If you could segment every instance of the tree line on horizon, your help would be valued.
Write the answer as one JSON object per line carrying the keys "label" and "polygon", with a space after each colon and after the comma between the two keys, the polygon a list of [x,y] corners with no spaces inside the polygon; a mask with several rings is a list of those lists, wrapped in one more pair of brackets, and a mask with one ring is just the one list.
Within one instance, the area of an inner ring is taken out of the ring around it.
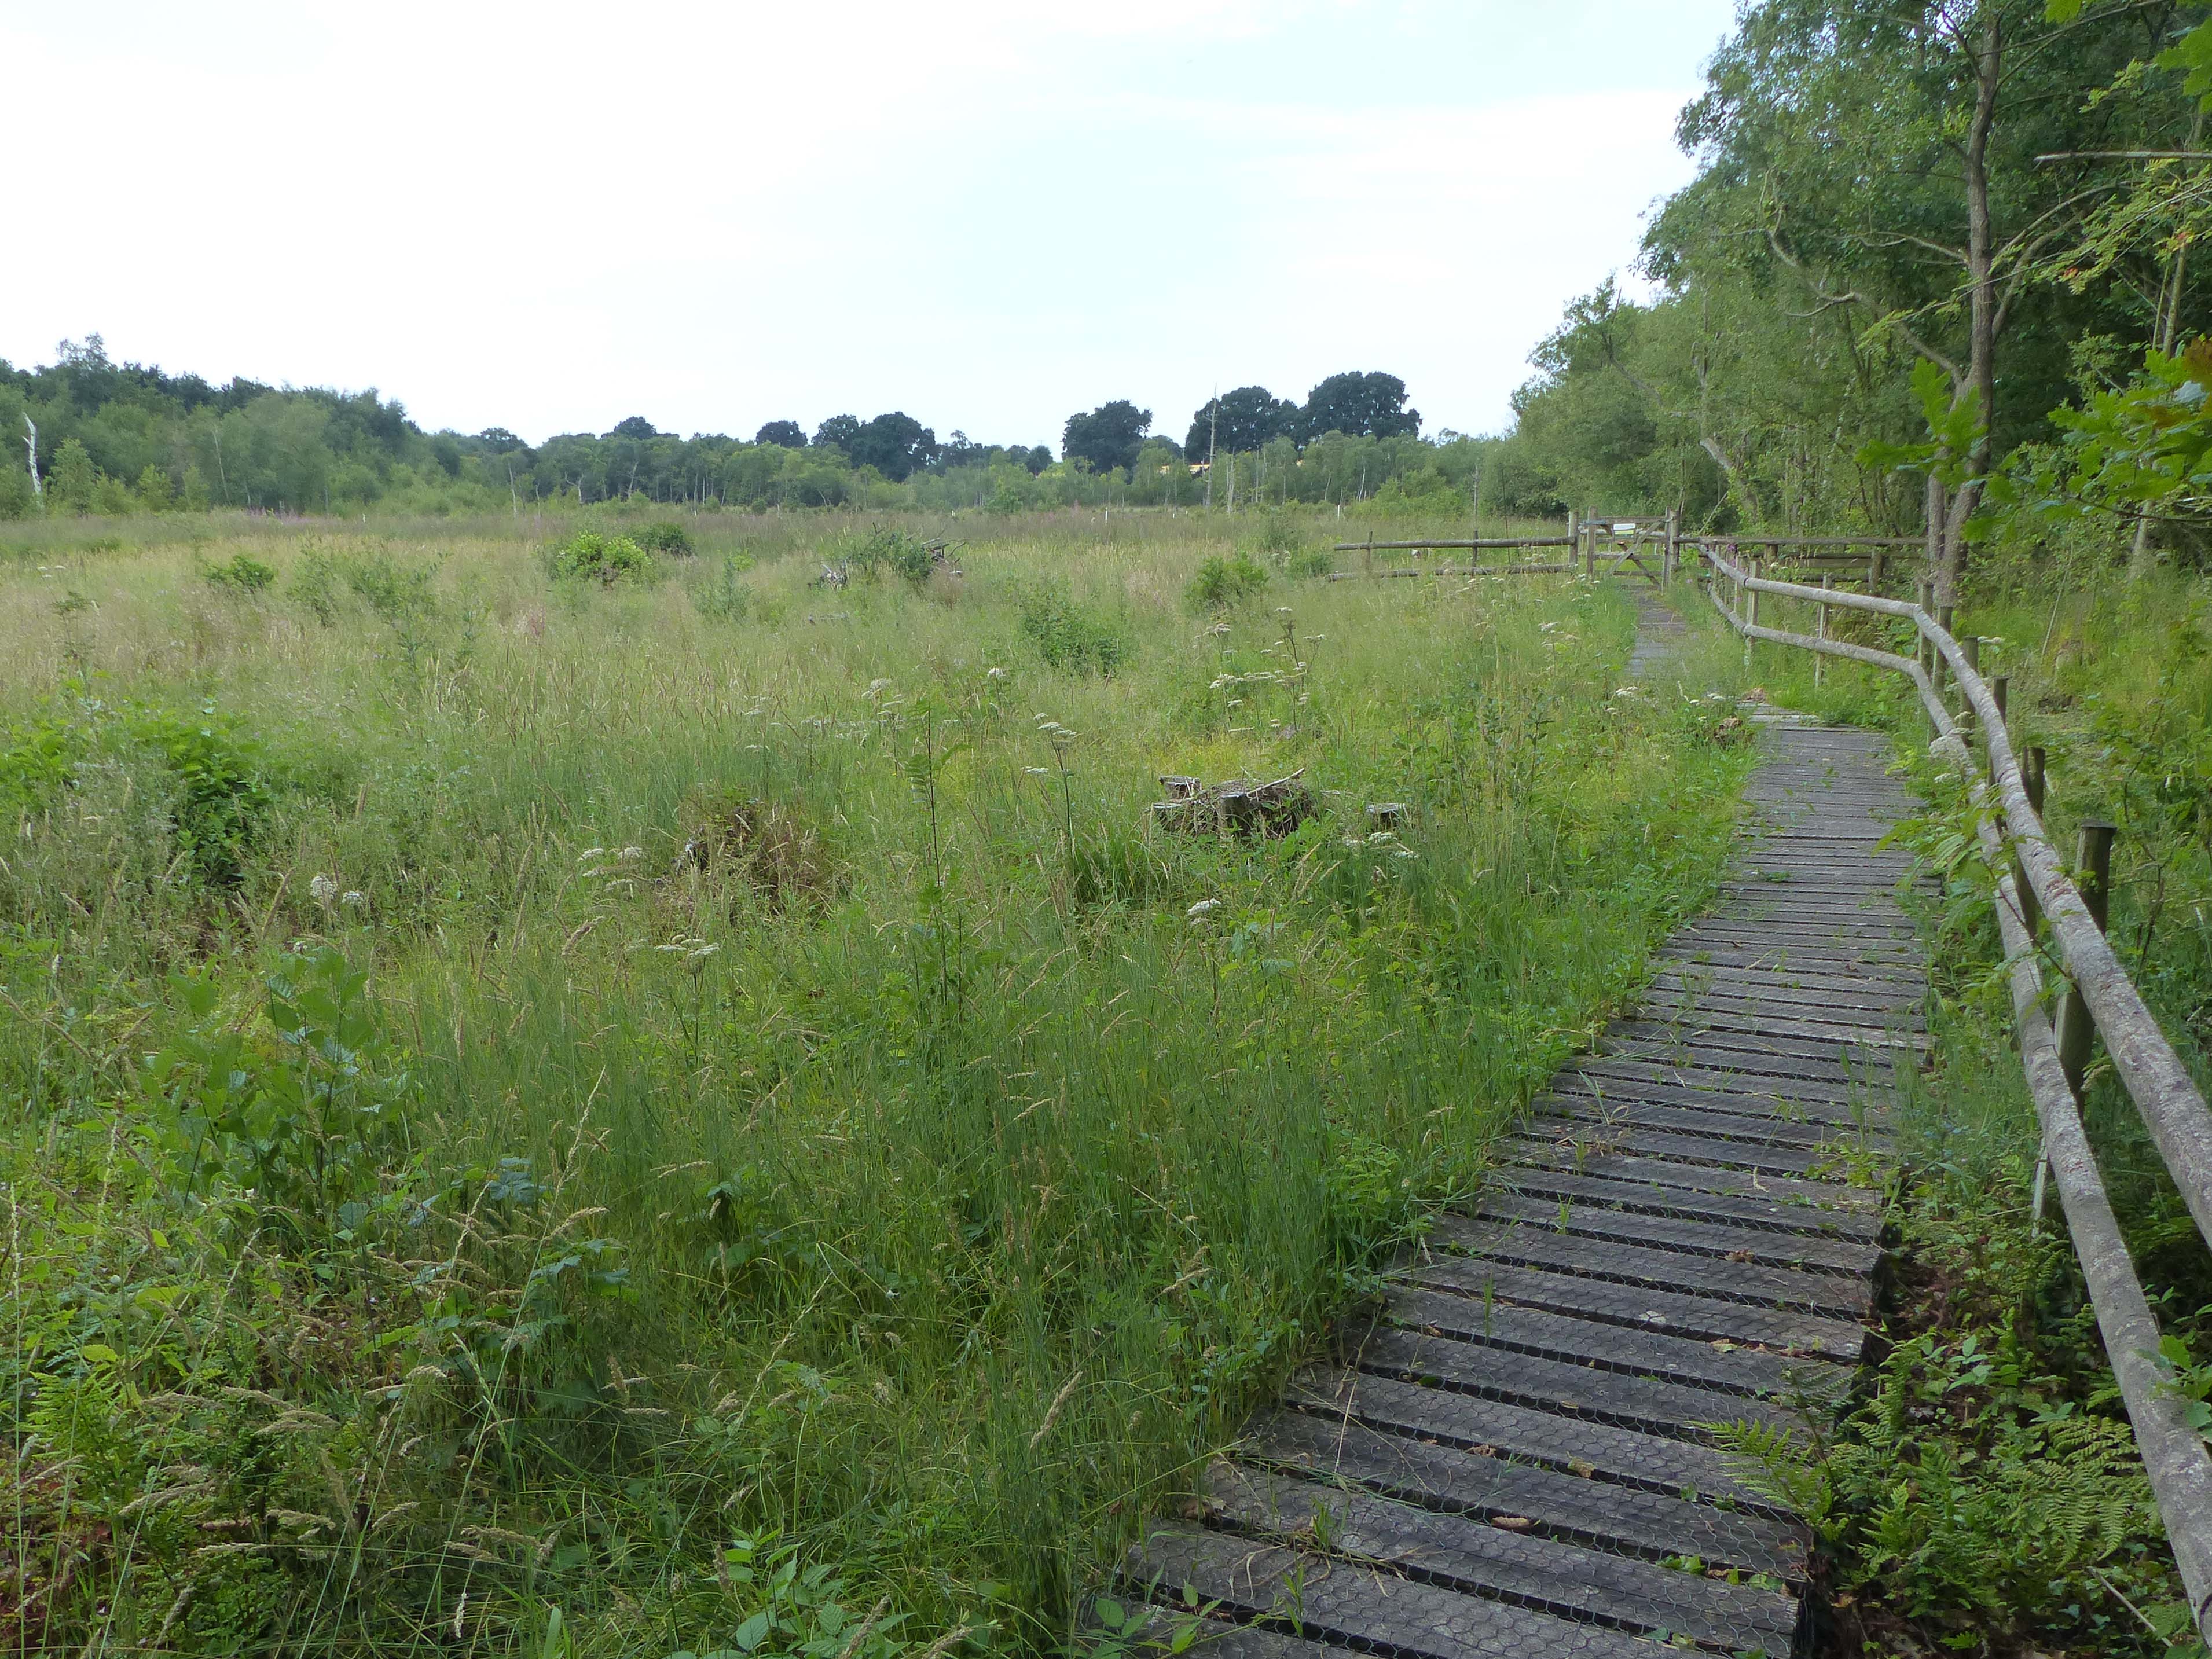
{"label": "tree line on horizon", "polygon": [[1206,486],[1191,477],[1217,456],[1228,459],[1224,498],[1365,504],[1383,493],[1448,497],[1467,488],[1476,465],[1456,434],[1427,445],[1401,379],[1377,372],[1331,375],[1298,404],[1253,385],[1211,400],[1194,413],[1184,444],[1152,429],[1152,412],[1117,399],[1067,418],[1058,458],[1044,445],[979,443],[957,429],[945,441],[905,411],[830,416],[810,434],[793,419],[765,422],[749,441],[719,434],[676,434],[633,415],[604,433],[562,434],[534,447],[503,427],[470,434],[424,429],[380,392],[275,386],[240,377],[225,385],[109,358],[100,336],[61,343],[54,363],[27,370],[0,362],[0,426],[21,443],[21,463],[0,467],[0,519],[46,512],[104,514],[237,508],[295,514],[350,514],[371,507],[441,513],[530,503],[641,501],[746,508],[851,507],[988,507],[1004,511],[1083,502],[1182,505],[1206,499]]}

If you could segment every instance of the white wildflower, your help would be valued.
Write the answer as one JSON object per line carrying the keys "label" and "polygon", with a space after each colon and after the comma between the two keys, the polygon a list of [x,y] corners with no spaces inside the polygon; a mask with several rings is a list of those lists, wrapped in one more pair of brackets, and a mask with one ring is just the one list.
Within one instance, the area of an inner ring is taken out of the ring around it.
{"label": "white wildflower", "polygon": [[341,896],[339,902],[343,907],[356,908],[365,907],[367,903],[367,896],[359,890],[349,890]]}
{"label": "white wildflower", "polygon": [[318,873],[310,880],[309,890],[312,896],[318,904],[327,910],[336,902],[340,890],[336,882],[326,874]]}
{"label": "white wildflower", "polygon": [[1194,921],[1202,921],[1220,907],[1221,900],[1209,898],[1198,901],[1190,906],[1186,913],[1188,918]]}

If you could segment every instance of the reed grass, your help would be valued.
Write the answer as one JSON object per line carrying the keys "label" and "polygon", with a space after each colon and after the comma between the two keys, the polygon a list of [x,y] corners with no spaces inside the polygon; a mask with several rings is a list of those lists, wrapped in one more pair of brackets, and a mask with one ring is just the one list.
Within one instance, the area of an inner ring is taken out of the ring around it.
{"label": "reed grass", "polygon": [[[14,1473],[0,1566],[0,1637],[12,1651],[857,1655],[1054,1649],[1077,1632],[1083,1594],[1443,1201],[1467,1192],[1528,1093],[1643,975],[1649,948],[1710,890],[1747,757],[1725,741],[1717,658],[1680,687],[1622,687],[1634,613],[1616,592],[1569,578],[1328,584],[1286,577],[1225,611],[1185,605],[1199,562],[1233,550],[1218,520],[993,525],[925,580],[812,585],[854,526],[733,529],[639,586],[554,581],[541,539],[505,526],[311,527],[21,561],[0,572],[9,842],[0,872],[0,1168],[7,1182],[1,1414]],[[1319,791],[1315,817],[1277,840],[1175,836],[1148,826],[1158,777],[1297,775]],[[1116,641],[1111,674],[1054,668],[1055,629]],[[242,551],[277,572],[258,594],[204,576]],[[1404,803],[1397,830],[1375,832],[1365,807]]]}

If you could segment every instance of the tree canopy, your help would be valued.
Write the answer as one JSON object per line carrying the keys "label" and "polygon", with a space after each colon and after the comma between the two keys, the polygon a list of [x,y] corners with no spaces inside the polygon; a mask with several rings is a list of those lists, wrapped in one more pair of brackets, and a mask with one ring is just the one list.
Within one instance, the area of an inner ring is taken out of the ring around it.
{"label": "tree canopy", "polygon": [[1194,459],[1259,450],[1276,437],[1286,434],[1298,411],[1295,403],[1276,398],[1267,388],[1255,385],[1237,388],[1206,403],[1194,411],[1184,451]]}
{"label": "tree canopy", "polygon": [[[2203,119],[2188,43],[2204,35],[2203,7],[2120,0],[1761,0],[1744,8],[1678,130],[1698,173],[1652,218],[1642,254],[1658,296],[1630,304],[1609,284],[1575,302],[1531,359],[1537,374],[1516,398],[1516,425],[1486,475],[1491,501],[1531,510],[1680,507],[1694,524],[1869,528],[1916,534],[1934,517],[1946,590],[1960,578],[1996,477],[2009,466],[2033,471],[2051,446],[2081,441],[2062,411],[2101,398],[2152,370],[2146,353],[2174,350],[2181,319],[2203,316],[2212,283],[2186,247],[2212,221],[2212,176],[2201,159]],[[1942,396],[1933,422],[1922,394],[1930,374]]]}
{"label": "tree canopy", "polygon": [[1109,402],[1091,410],[1070,416],[1065,425],[1061,453],[1066,459],[1086,462],[1094,471],[1127,471],[1134,465],[1152,419],[1152,413],[1125,399]]}
{"label": "tree canopy", "polygon": [[1334,430],[1352,436],[1389,437],[1417,435],[1422,424],[1419,411],[1407,407],[1408,390],[1399,377],[1378,372],[1333,374],[1312,388],[1293,425],[1285,429],[1303,441]]}

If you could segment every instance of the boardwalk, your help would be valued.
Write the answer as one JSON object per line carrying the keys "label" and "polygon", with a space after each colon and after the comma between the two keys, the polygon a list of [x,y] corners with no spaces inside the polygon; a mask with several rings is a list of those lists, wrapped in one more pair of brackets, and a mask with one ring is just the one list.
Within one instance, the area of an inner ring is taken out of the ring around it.
{"label": "boardwalk", "polygon": [[1672,937],[1642,1002],[1552,1081],[1470,1213],[1443,1217],[1370,1324],[1344,1334],[1334,1361],[1305,1374],[1207,1476],[1198,1510],[1157,1527],[1126,1563],[1124,1583],[1157,1603],[1218,1603],[1200,1637],[1223,1659],[1319,1659],[1344,1648],[1427,1659],[1479,1656],[1650,1655],[1683,1638],[1706,1651],[1788,1656],[1798,1626],[1807,1534],[1790,1515],[1733,1482],[1706,1425],[1747,1418],[1789,1426],[1794,1402],[1834,1399],[1859,1360],[1878,1254],[1878,1198],[1850,1179],[1885,1153],[1884,1108],[1897,1068],[1917,1054],[1924,973],[1914,931],[1893,896],[1908,860],[1875,844],[1905,803],[1877,736],[1778,721],[1766,727],[1743,842],[1717,905]]}

